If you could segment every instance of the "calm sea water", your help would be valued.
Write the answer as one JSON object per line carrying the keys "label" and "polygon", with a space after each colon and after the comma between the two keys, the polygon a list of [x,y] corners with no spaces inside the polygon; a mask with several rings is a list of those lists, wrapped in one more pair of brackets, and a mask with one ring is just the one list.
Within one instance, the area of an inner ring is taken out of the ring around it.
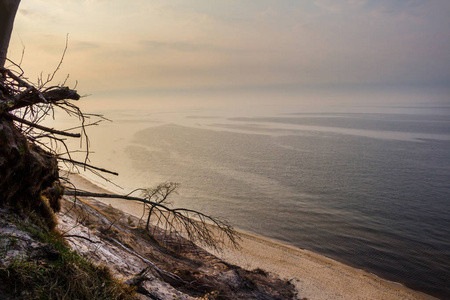
{"label": "calm sea water", "polygon": [[105,139],[99,146],[93,146],[101,163],[123,174],[116,182],[128,189],[151,185],[167,180],[181,182],[180,194],[173,199],[176,205],[200,210],[210,214],[228,218],[236,227],[319,253],[359,268],[367,270],[387,279],[404,283],[408,286],[444,298],[450,298],[450,106],[426,104],[415,106],[359,107],[330,107],[310,110],[292,105],[283,111],[270,109],[259,113],[253,111],[210,109],[156,112],[150,110],[111,112],[116,122],[94,131],[92,140]]}

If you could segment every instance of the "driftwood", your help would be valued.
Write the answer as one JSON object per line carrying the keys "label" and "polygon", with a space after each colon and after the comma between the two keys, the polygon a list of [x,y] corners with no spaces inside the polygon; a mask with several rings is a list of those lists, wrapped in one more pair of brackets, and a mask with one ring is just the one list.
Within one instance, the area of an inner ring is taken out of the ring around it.
{"label": "driftwood", "polygon": [[137,292],[144,295],[149,297],[154,300],[162,300],[162,298],[155,294],[150,292],[142,286],[145,281],[149,281],[150,280],[147,274],[150,270],[147,268],[145,268],[136,274],[132,277],[126,280],[125,283],[131,286],[136,288],[136,292]]}

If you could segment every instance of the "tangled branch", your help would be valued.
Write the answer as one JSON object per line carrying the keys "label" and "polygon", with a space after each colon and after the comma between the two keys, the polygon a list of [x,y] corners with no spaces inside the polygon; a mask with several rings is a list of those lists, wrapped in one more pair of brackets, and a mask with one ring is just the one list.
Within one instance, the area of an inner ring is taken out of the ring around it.
{"label": "tangled branch", "polygon": [[[99,172],[117,175],[117,173],[89,164],[89,141],[85,127],[92,125],[97,125],[104,117],[100,115],[94,115],[84,114],[72,101],[80,100],[80,96],[77,91],[66,86],[46,86],[53,78],[60,65],[61,61],[54,73],[48,76],[46,81],[39,79],[38,85],[34,85],[25,78],[20,67],[16,65],[16,71],[5,68],[0,68],[0,118],[4,118],[12,121],[30,143],[34,144],[48,152],[62,163],[67,164],[72,168],[82,167],[107,180]],[[147,232],[151,224],[162,228],[169,234],[176,237],[184,237],[193,242],[197,242],[216,249],[220,248],[226,240],[230,241],[233,245],[237,246],[237,236],[235,231],[229,223],[218,218],[212,217],[196,210],[170,207],[169,198],[177,189],[179,184],[170,182],[165,182],[153,188],[135,190],[142,192],[142,197],[138,197],[91,193],[69,188],[65,191],[65,195],[82,196],[90,196],[102,198],[117,198],[141,202],[144,206],[144,212],[147,212],[146,228]],[[56,108],[61,109],[69,115],[79,119],[81,126],[65,130],[54,129],[40,124],[47,116],[53,116]],[[65,142],[65,138],[81,138],[85,140],[86,154],[84,161],[77,161],[71,157],[71,152]],[[87,124],[86,120],[93,116],[100,120]],[[78,129],[80,132],[71,132]]]}
{"label": "tangled branch", "polygon": [[[86,131],[87,126],[96,125],[106,118],[100,115],[88,114],[83,113],[72,101],[76,101],[80,99],[80,95],[75,90],[63,85],[47,86],[51,81],[60,67],[67,48],[67,40],[66,47],[57,68],[52,74],[49,74],[46,80],[39,78],[37,86],[33,84],[24,77],[24,73],[20,66],[11,62],[14,69],[0,67],[0,117],[13,121],[30,143],[37,145],[56,157],[60,161],[68,165],[69,168],[76,168],[76,166],[81,166],[85,169],[100,175],[97,171],[109,173],[116,175],[118,174],[101,168],[95,167],[87,163],[89,160],[89,140]],[[76,118],[80,121],[81,125],[77,127],[63,130],[48,127],[40,124],[46,117],[54,117],[55,109],[59,109],[71,116]],[[85,148],[84,152],[85,154],[84,162],[75,161],[71,156],[71,152],[67,146],[65,140],[66,137],[71,138],[76,138],[84,140]],[[89,118],[96,118],[90,123],[86,123]],[[76,129],[80,132],[71,132]]]}
{"label": "tangled branch", "polygon": [[236,231],[227,221],[216,218],[195,210],[183,208],[172,208],[170,204],[167,200],[171,194],[175,192],[179,185],[172,182],[165,182],[154,188],[144,189],[139,189],[142,193],[142,197],[138,197],[127,195],[123,195],[100,193],[95,193],[73,189],[69,189],[65,191],[65,195],[80,197],[113,198],[139,202],[143,204],[147,211],[147,217],[146,230],[149,230],[150,220],[152,216],[156,220],[153,224],[178,237],[183,237],[194,243],[199,243],[218,250],[228,241],[237,248],[239,238]]}

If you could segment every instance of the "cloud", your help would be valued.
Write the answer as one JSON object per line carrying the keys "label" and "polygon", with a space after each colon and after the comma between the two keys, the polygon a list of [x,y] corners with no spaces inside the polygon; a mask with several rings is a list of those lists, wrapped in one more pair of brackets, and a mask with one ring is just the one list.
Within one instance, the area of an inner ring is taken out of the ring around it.
{"label": "cloud", "polygon": [[202,52],[215,53],[227,55],[243,54],[247,53],[251,54],[258,53],[265,53],[276,52],[272,50],[254,47],[240,47],[236,45],[232,45],[224,46],[204,43],[198,42],[180,41],[166,42],[154,40],[144,40],[139,42],[146,50],[151,53],[156,52],[161,52],[169,50],[180,52],[191,53],[198,53]]}
{"label": "cloud", "polygon": [[83,41],[72,41],[74,42],[69,41],[69,46],[71,51],[86,51],[100,48],[100,44],[98,43]]}
{"label": "cloud", "polygon": [[19,8],[18,13],[18,15],[30,21],[37,22],[50,22],[54,20],[52,16],[47,13],[43,12],[39,10],[23,8]]}
{"label": "cloud", "polygon": [[364,6],[367,4],[367,0],[317,0],[313,2],[315,6],[332,13],[341,13],[350,9],[356,9]]}
{"label": "cloud", "polygon": [[396,14],[401,13],[406,13],[412,9],[416,8],[422,5],[429,1],[417,0],[368,0],[365,6],[366,8],[383,12]]}
{"label": "cloud", "polygon": [[411,14],[415,13],[415,9],[428,6],[430,5],[430,1],[418,0],[315,0],[314,5],[319,8],[331,13],[348,13],[349,11],[357,9],[359,13],[375,13],[373,12],[389,14]]}
{"label": "cloud", "polygon": [[[162,2],[139,0],[132,1],[110,0],[28,0],[22,2],[15,28],[27,47],[26,65],[31,66],[59,56],[64,44],[66,33],[70,33],[68,54],[64,65],[70,73],[100,85],[118,87],[123,85],[132,86],[172,87],[181,86],[222,86],[249,85],[260,86],[285,83],[330,84],[338,83],[415,82],[435,80],[450,81],[450,0],[318,0],[308,1],[286,0],[231,1],[189,0],[169,0]],[[22,47],[16,37],[16,53],[20,55]],[[39,72],[43,66],[35,66]]]}
{"label": "cloud", "polygon": [[184,52],[193,52],[214,51],[224,51],[228,50],[208,44],[201,44],[197,43],[180,41],[170,42],[164,42],[152,40],[141,41],[141,43],[146,49],[151,51],[164,50],[172,50]]}

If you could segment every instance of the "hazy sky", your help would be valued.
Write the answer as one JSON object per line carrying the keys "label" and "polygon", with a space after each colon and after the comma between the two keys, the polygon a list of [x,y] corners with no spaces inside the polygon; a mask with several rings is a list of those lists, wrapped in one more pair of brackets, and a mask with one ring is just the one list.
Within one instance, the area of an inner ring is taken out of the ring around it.
{"label": "hazy sky", "polygon": [[60,75],[70,74],[71,83],[79,81],[78,88],[87,93],[101,93],[106,90],[127,93],[155,91],[206,90],[284,89],[308,86],[409,85],[450,84],[450,0],[219,0],[164,0],[22,0],[16,20],[9,57],[19,62],[24,44],[25,54],[22,66],[33,81],[41,71],[48,74],[57,64],[65,44],[66,33],[69,33],[69,47]]}

